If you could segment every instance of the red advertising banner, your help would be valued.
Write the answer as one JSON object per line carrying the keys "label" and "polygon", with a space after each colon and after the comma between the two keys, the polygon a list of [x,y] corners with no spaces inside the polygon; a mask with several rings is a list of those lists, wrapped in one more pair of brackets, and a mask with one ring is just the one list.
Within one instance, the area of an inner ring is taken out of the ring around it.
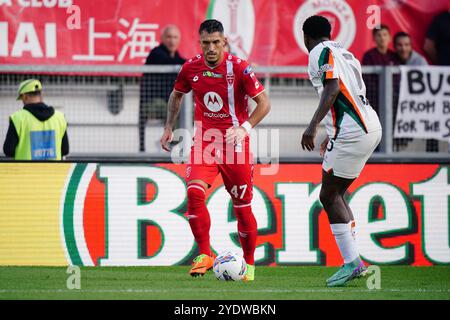
{"label": "red advertising banner", "polygon": [[405,31],[412,35],[414,50],[421,51],[427,29],[433,17],[448,8],[448,0],[439,0],[430,2],[417,0],[412,1],[396,0],[373,1],[365,0],[298,0],[286,1],[264,0],[194,0],[190,1],[100,0],[96,1],[80,0],[0,0],[0,64],[120,64],[141,65],[152,48],[158,45],[162,28],[168,24],[175,24],[180,28],[182,36],[180,51],[184,57],[189,58],[199,52],[197,29],[200,23],[207,18],[214,18],[222,21],[233,52],[242,57],[260,65],[307,65],[307,55],[303,43],[301,28],[302,22],[309,15],[322,14],[329,18],[333,26],[332,38],[339,41],[359,58],[373,45],[370,27],[379,12],[380,22],[389,26],[392,32]]}

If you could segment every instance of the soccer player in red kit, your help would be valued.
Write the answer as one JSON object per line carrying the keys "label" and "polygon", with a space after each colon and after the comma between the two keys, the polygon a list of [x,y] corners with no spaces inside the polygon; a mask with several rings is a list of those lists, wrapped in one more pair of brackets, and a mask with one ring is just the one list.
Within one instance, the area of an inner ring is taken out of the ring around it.
{"label": "soccer player in red kit", "polygon": [[[199,31],[202,53],[187,61],[179,72],[175,85],[168,102],[168,113],[164,131],[161,141],[162,148],[169,151],[168,145],[172,138],[172,130],[179,112],[183,95],[193,90],[195,99],[194,110],[195,128],[194,139],[189,163],[186,170],[188,205],[187,218],[201,254],[194,259],[190,272],[191,276],[204,275],[213,265],[214,257],[210,247],[210,217],[205,201],[206,190],[211,186],[216,176],[220,173],[226,188],[232,199],[239,237],[247,267],[244,280],[250,281],[254,280],[254,256],[257,234],[257,224],[251,208],[251,202],[253,194],[253,165],[249,145],[249,131],[266,116],[270,109],[270,104],[264,88],[257,79],[250,65],[245,61],[224,51],[224,47],[227,43],[222,24],[216,20],[206,20],[200,26]],[[248,114],[248,98],[253,98],[257,105],[251,115]]]}

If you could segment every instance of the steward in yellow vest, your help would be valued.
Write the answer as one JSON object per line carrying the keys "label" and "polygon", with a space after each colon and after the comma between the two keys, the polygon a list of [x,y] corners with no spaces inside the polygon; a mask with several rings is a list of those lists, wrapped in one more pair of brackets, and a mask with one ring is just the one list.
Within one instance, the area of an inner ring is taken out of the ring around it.
{"label": "steward in yellow vest", "polygon": [[62,113],[43,103],[42,92],[42,86],[39,80],[33,79],[29,79],[22,82],[19,87],[17,100],[23,100],[24,108],[16,112],[11,115],[7,134],[3,149],[6,156],[13,157],[17,160],[61,160],[63,156],[69,154],[69,145],[67,133],[67,121]]}

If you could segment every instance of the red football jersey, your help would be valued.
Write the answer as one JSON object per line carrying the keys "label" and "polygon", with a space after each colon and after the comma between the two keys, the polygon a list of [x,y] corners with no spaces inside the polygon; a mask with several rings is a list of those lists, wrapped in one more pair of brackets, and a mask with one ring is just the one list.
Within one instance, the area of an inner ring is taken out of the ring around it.
{"label": "red football jersey", "polygon": [[173,89],[182,93],[187,93],[193,90],[195,100],[194,107],[194,120],[202,122],[202,132],[213,128],[221,130],[224,133],[230,126],[239,126],[248,119],[248,97],[253,98],[262,93],[265,89],[256,77],[250,65],[245,61],[237,57],[225,52],[223,60],[221,64],[213,68],[209,67],[205,61],[203,55],[199,55],[187,61],[182,67],[178,75]]}

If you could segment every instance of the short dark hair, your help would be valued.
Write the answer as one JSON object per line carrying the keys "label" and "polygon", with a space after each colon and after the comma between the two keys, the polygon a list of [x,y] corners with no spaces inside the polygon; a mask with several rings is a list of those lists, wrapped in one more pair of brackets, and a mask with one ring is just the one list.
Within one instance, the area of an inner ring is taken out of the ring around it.
{"label": "short dark hair", "polygon": [[325,17],[317,15],[316,15],[308,17],[303,24],[303,25],[302,29],[304,33],[313,39],[318,39],[324,37],[330,38],[331,36],[331,25],[327,19]]}
{"label": "short dark hair", "polygon": [[380,24],[378,28],[373,28],[372,31],[372,36],[374,37],[378,31],[385,30],[387,30],[390,34],[390,29],[387,25],[381,24]]}
{"label": "short dark hair", "polygon": [[224,29],[222,23],[219,21],[214,19],[210,19],[202,22],[199,28],[199,34],[200,34],[204,31],[206,31],[208,33],[212,33],[217,32],[224,33]]}
{"label": "short dark hair", "polygon": [[394,37],[394,44],[396,44],[396,43],[399,38],[406,37],[411,38],[409,34],[405,32],[401,31],[402,32],[397,32]]}

